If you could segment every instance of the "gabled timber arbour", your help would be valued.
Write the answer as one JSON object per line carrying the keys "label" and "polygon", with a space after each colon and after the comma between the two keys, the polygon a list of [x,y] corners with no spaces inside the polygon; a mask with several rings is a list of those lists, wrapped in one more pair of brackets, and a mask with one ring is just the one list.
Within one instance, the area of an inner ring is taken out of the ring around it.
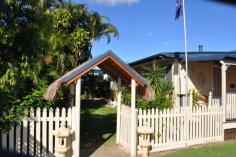
{"label": "gabled timber arbour", "polygon": [[97,66],[115,80],[117,80],[119,85],[118,99],[117,108],[117,143],[121,142],[120,141],[120,135],[121,127],[120,129],[121,99],[121,83],[129,87],[131,84],[131,116],[130,120],[131,128],[126,130],[130,136],[129,135],[130,146],[129,150],[132,156],[136,156],[137,148],[137,120],[135,103],[136,91],[136,86],[139,88],[143,88],[147,85],[147,81],[133,69],[127,64],[118,57],[117,57],[113,52],[109,51],[107,52],[87,61],[58,79],[49,86],[44,96],[45,99],[50,101],[54,99],[56,95],[58,88],[59,90],[60,85],[64,83],[68,85],[72,84],[76,84],[75,104],[75,108],[77,113],[77,117],[75,117],[78,123],[77,128],[75,131],[75,137],[77,142],[76,151],[79,151],[75,154],[79,154],[80,129],[80,115],[81,83],[81,77],[88,73],[91,70]]}

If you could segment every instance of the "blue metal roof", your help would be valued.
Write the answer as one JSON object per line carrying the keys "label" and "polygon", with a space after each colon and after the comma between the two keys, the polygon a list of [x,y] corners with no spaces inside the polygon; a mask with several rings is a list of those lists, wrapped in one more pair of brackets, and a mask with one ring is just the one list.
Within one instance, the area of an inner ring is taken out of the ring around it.
{"label": "blue metal roof", "polygon": [[[87,73],[86,71],[92,67],[100,62],[102,63],[102,60],[109,56],[111,56],[116,59],[115,60],[119,62],[121,66],[127,70],[128,72],[132,74],[133,75],[128,77],[130,77],[137,78],[143,85],[147,85],[148,83],[145,79],[132,68],[127,64],[123,61],[111,51],[110,50],[106,52],[85,62],[79,66],[69,72],[63,76],[61,78],[62,83],[64,83],[68,82],[77,76],[83,73]],[[126,71],[125,73],[127,73]]]}
{"label": "blue metal roof", "polygon": [[[229,52],[188,52],[188,61],[218,61],[226,59],[236,59],[236,52],[232,52],[233,51]],[[159,53],[155,55],[138,60],[131,63],[129,64],[132,65],[136,65],[141,64],[146,62],[151,61],[154,59],[163,58],[170,58],[177,59],[182,62],[186,61],[185,60],[185,53],[183,52],[168,52],[164,53]]]}

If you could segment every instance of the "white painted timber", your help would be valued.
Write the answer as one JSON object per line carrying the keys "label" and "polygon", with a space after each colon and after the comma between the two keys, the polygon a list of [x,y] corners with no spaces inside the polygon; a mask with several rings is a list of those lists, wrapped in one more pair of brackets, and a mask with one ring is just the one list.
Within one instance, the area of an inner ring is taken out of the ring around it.
{"label": "white painted timber", "polygon": [[[180,108],[166,109],[159,111],[153,112],[153,109],[145,110],[139,109],[138,114],[138,127],[143,126],[145,121],[152,129],[156,132],[150,140],[152,147],[152,151],[161,151],[179,148],[191,145],[202,144],[214,142],[218,141],[222,141],[224,136],[223,131],[223,108],[218,105],[215,106],[196,106],[191,109],[189,106]],[[139,135],[138,140],[140,141],[143,137]],[[139,151],[140,153],[140,146],[138,146]],[[151,122],[155,120],[155,123]]]}
{"label": "white painted timber", "polygon": [[[2,135],[2,146],[0,149],[5,149],[17,152],[23,154],[27,154],[38,157],[50,157],[54,156],[54,145],[57,141],[53,138],[52,131],[58,128],[61,121],[65,121],[70,127],[75,128],[77,127],[71,125],[72,119],[77,119],[75,118],[79,115],[73,114],[72,110],[76,110],[74,106],[73,108],[69,108],[67,113],[65,108],[61,109],[58,108],[54,109],[41,109],[39,108],[35,109],[31,108],[29,111],[29,116],[23,119],[21,123],[12,128],[8,133]],[[74,151],[74,147],[72,147],[72,151]],[[70,152],[67,154],[71,154],[71,150]],[[74,124],[77,125],[77,123]]]}
{"label": "white painted timber", "polygon": [[75,157],[79,157],[80,155],[80,117],[81,101],[81,78],[79,78],[76,83],[76,89],[75,93],[76,92],[75,100],[76,116],[78,116],[74,119],[76,119],[76,123],[78,123],[77,125],[75,124],[76,127],[75,132],[75,148],[74,146],[75,150],[74,151]]}
{"label": "white painted timber", "polygon": [[224,123],[223,126],[224,129],[235,129],[236,127],[236,122],[231,122],[233,123]]}
{"label": "white painted timber", "polygon": [[131,143],[131,156],[134,157],[136,156],[137,152],[137,126],[136,109],[135,105],[136,103],[136,83],[134,79],[131,79],[131,139],[130,137]]}
{"label": "white painted timber", "polygon": [[121,95],[122,97],[121,93],[122,95],[121,90],[121,80],[122,79],[118,78],[118,86],[117,101],[117,120],[116,135],[116,143],[119,144],[120,142],[120,128],[121,118],[120,114],[121,110]]}
{"label": "white painted timber", "polygon": [[221,102],[222,100],[222,104],[224,112],[224,119],[226,119],[225,113],[226,114],[225,112],[227,111],[226,106],[226,65],[222,60],[221,64],[222,62],[221,69],[221,82],[222,80],[221,85],[222,89],[221,89],[222,91],[221,92],[222,98]]}

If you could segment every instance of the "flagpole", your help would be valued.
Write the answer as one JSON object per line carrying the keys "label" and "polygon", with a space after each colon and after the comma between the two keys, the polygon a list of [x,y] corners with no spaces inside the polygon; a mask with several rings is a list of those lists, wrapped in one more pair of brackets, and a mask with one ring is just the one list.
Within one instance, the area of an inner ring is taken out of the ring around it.
{"label": "flagpole", "polygon": [[186,27],[186,23],[185,8],[185,0],[181,1],[183,2],[183,13],[184,29],[184,37],[185,53],[185,71],[186,69],[185,78],[185,89],[186,91],[185,90],[186,94],[186,107],[188,104],[188,63],[187,48],[187,35],[186,31],[187,33]]}

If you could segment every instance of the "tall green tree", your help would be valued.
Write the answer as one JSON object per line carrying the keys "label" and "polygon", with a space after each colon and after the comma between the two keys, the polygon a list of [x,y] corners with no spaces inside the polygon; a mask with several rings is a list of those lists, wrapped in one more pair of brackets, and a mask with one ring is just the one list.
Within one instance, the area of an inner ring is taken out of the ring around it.
{"label": "tall green tree", "polygon": [[[28,107],[41,107],[63,104],[66,99],[68,92],[62,92],[66,89],[61,90],[57,99],[54,103],[49,103],[43,100],[43,94],[49,83],[56,79],[67,71],[87,60],[91,55],[92,42],[101,39],[94,35],[99,34],[96,30],[101,32],[102,29],[97,29],[92,32],[91,21],[91,17],[94,12],[90,12],[84,5],[65,2],[58,0],[2,0],[0,6],[0,110],[5,111],[0,117],[0,130],[8,130],[14,123],[19,121],[25,115]],[[104,24],[108,25],[111,23],[102,21],[100,25]],[[113,34],[105,31],[104,38],[108,34]],[[99,19],[100,15],[95,17]],[[103,29],[106,30],[105,26]]]}
{"label": "tall green tree", "polygon": [[[48,16],[47,13],[42,10],[38,2],[33,0],[11,0],[1,3],[0,20],[0,88],[0,110],[5,111],[0,118],[0,128],[6,129],[10,127],[13,123],[19,120],[22,116],[26,114],[25,109],[31,106],[26,106],[26,104],[22,104],[22,99],[27,95],[32,92],[32,89],[37,87],[39,83],[39,75],[42,68],[42,57],[46,54],[47,50],[47,40],[44,25],[45,27],[45,22]],[[44,23],[42,22],[44,18]]]}
{"label": "tall green tree", "polygon": [[[111,37],[118,38],[119,34],[115,26],[111,24],[107,17],[103,16],[96,12],[90,12],[85,6],[80,4],[76,4],[66,3],[60,8],[53,11],[53,18],[54,32],[51,37],[52,51],[56,52],[59,65],[62,67],[62,74],[66,69],[70,69],[82,63],[92,57],[91,51],[93,43],[103,38],[107,38],[108,44],[111,40]],[[65,65],[70,65],[69,67],[65,67]]]}
{"label": "tall green tree", "polygon": [[111,39],[111,35],[112,36],[115,38],[119,38],[119,33],[116,27],[110,23],[110,19],[104,16],[99,15],[99,13],[98,12],[94,12],[90,15],[89,16],[88,25],[88,29],[90,33],[90,37],[91,43],[90,48],[89,50],[91,54],[92,45],[95,41],[99,41],[101,38],[105,38],[107,39],[107,43],[110,43]]}

